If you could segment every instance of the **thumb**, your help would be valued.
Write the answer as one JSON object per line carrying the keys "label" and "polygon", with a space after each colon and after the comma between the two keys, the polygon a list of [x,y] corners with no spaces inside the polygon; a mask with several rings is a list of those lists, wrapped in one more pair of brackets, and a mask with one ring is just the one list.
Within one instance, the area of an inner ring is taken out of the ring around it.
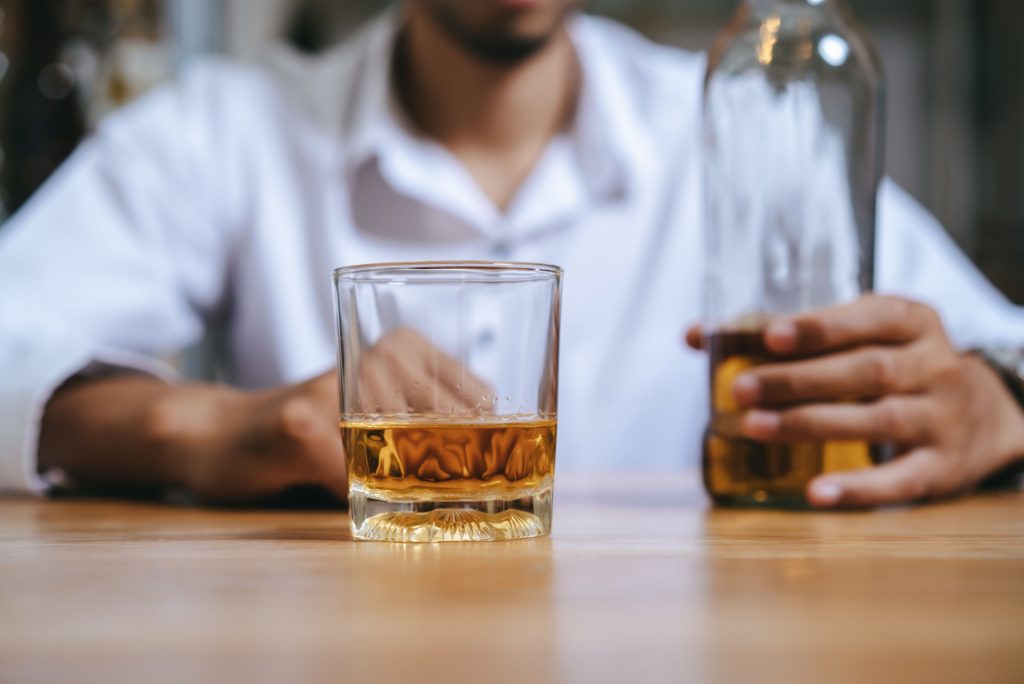
{"label": "thumb", "polygon": [[290,456],[285,460],[292,479],[299,483],[317,484],[325,487],[344,500],[347,496],[347,482],[344,449],[338,425],[337,408],[326,407],[323,402],[309,396],[291,396],[280,406],[277,432],[282,440],[276,447]]}
{"label": "thumb", "polygon": [[316,483],[321,485],[328,489],[343,501],[347,501],[348,493],[348,482],[345,452],[339,429],[336,422],[318,423],[316,429],[310,431],[307,449],[311,460],[311,466]]}
{"label": "thumb", "polygon": [[890,462],[868,469],[828,474],[817,478],[808,485],[807,496],[812,505],[821,508],[854,508],[909,503],[923,498],[930,493],[937,465],[934,452],[927,449],[918,449]]}

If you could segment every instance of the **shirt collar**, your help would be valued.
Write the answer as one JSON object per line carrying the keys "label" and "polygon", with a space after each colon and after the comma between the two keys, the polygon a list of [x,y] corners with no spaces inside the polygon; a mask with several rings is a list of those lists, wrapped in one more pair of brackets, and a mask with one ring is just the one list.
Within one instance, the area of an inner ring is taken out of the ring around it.
{"label": "shirt collar", "polygon": [[[615,201],[633,192],[648,149],[638,134],[640,126],[628,88],[627,78],[617,63],[610,57],[613,46],[607,45],[608,38],[596,27],[602,20],[579,16],[570,21],[568,28],[581,68],[581,86],[575,119],[567,134],[573,145],[583,182],[595,201]],[[351,178],[370,161],[380,159],[397,137],[413,137],[395,96],[391,78],[395,43],[405,18],[399,10],[390,9],[370,23],[353,45],[361,55],[347,97],[350,103],[342,115],[341,158],[347,177]]]}
{"label": "shirt collar", "polygon": [[397,125],[400,110],[393,101],[393,91],[391,79],[395,42],[403,20],[399,11],[395,9],[389,9],[365,28],[363,33],[353,41],[353,48],[360,53],[351,88],[348,92],[339,95],[353,103],[346,111],[341,123],[342,160],[348,175],[352,175],[378,153],[387,133]]}

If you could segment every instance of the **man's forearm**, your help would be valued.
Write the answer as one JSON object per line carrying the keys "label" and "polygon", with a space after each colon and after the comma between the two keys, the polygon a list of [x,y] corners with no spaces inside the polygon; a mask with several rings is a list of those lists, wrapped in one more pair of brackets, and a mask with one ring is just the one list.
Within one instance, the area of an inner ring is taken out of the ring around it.
{"label": "man's forearm", "polygon": [[171,386],[143,376],[73,380],[60,389],[48,404],[43,418],[38,456],[40,469],[60,468],[79,483],[96,486],[125,488],[182,487],[206,501],[249,501],[278,493],[292,486],[312,484],[327,487],[341,498],[347,490],[343,452],[337,425],[337,384],[334,372],[297,384],[252,393],[218,385],[191,384]]}
{"label": "man's forearm", "polygon": [[[39,471],[60,468],[75,480],[86,484],[117,487],[179,486],[185,484],[180,452],[172,445],[179,437],[185,438],[196,429],[191,418],[202,411],[202,405],[229,391],[222,388],[198,386],[175,387],[141,375],[100,379],[73,379],[60,389],[48,403],[42,421],[38,454]],[[187,399],[194,409],[189,412],[174,410]]]}

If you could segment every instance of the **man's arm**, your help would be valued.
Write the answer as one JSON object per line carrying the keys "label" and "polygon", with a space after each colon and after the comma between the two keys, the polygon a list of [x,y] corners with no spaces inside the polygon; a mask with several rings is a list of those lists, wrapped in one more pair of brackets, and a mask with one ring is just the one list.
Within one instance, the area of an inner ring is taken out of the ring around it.
{"label": "man's arm", "polygon": [[251,500],[276,493],[294,485],[322,485],[343,499],[347,492],[343,451],[337,425],[337,383],[333,372],[298,385],[270,391],[250,393],[213,385],[169,385],[144,376],[125,376],[103,379],[74,378],[58,391],[47,405],[40,434],[39,468],[60,468],[77,482],[111,488],[174,487],[188,490],[204,500],[223,502]]}
{"label": "man's arm", "polygon": [[225,299],[229,261],[240,228],[230,178],[237,178],[233,139],[223,120],[230,117],[222,99],[231,97],[238,85],[236,77],[220,68],[202,67],[176,85],[169,85],[112,115],[0,231],[0,418],[0,490],[38,488],[36,456],[41,416],[53,392],[72,376],[98,363],[170,379],[175,373],[159,361],[199,338],[205,320]]}
{"label": "man's arm", "polygon": [[[343,499],[347,493],[345,461],[338,425],[339,412],[337,378],[333,371],[297,385],[259,392],[244,392],[212,384],[170,385],[144,376],[125,376],[103,379],[76,378],[65,384],[47,404],[40,435],[39,468],[59,468],[79,482],[108,487],[180,487],[208,501],[246,501],[274,494],[295,485],[322,485]],[[480,406],[480,400],[492,390],[477,379],[454,387],[451,379],[458,362],[442,355],[425,337],[406,329],[398,329],[382,337],[360,360],[357,376],[366,384],[360,395],[373,404],[365,410],[404,414],[428,401],[434,410],[466,412]],[[439,386],[446,389],[426,395],[424,389]]]}

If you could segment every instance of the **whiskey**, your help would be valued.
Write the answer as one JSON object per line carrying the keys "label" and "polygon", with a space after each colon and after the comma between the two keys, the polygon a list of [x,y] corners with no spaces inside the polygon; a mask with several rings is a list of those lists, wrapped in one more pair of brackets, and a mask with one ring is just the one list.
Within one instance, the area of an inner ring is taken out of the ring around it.
{"label": "whiskey", "polygon": [[393,501],[416,501],[508,499],[527,496],[539,488],[548,487],[554,470],[555,420],[525,420],[521,421],[444,423],[438,422],[380,423],[343,421],[341,427],[350,481],[375,496]]}
{"label": "whiskey", "polygon": [[424,419],[410,422],[345,420],[340,424],[348,471],[353,531],[356,537],[402,541],[431,541],[444,539],[515,538],[545,534],[550,528],[550,502],[555,458],[556,420],[547,418],[528,417],[451,421]]}
{"label": "whiskey", "polygon": [[715,502],[724,505],[806,506],[805,490],[808,483],[819,474],[870,467],[882,458],[883,448],[861,441],[835,441],[782,444],[764,443],[746,438],[741,431],[742,412],[732,395],[732,384],[742,372],[772,360],[765,347],[762,330],[722,331],[709,339],[710,365],[711,421],[704,438],[702,471],[705,487]]}

